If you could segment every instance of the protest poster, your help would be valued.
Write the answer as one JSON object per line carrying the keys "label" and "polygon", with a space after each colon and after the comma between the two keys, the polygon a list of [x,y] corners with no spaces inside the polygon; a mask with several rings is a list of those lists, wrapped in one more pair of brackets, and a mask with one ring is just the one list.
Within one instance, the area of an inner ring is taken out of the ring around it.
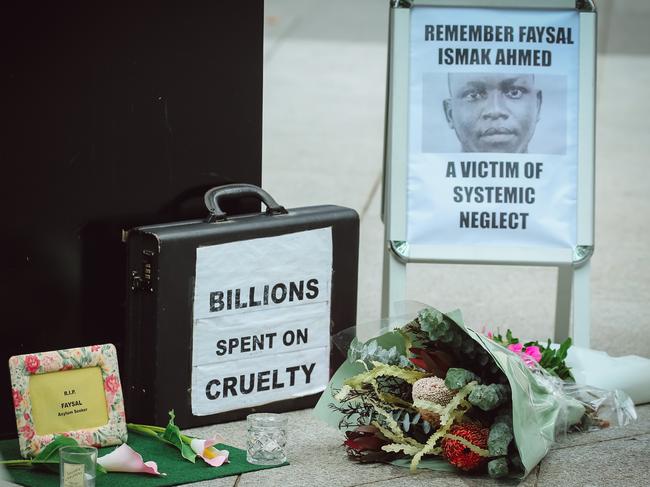
{"label": "protest poster", "polygon": [[410,16],[407,191],[406,233],[409,244],[419,246],[480,246],[573,249],[577,241],[576,230],[578,167],[579,13],[573,10],[559,10],[413,7]]}

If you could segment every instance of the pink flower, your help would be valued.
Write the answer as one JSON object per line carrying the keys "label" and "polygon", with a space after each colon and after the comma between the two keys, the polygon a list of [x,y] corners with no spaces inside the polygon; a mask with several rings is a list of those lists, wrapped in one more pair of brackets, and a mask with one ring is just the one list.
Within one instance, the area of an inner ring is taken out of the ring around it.
{"label": "pink flower", "polygon": [[35,433],[31,425],[27,424],[19,429],[20,434],[27,440],[29,441],[30,440],[34,437]]}
{"label": "pink flower", "polygon": [[36,355],[29,355],[25,357],[25,366],[27,370],[30,374],[34,374],[38,369],[40,365],[40,361]]}
{"label": "pink flower", "polygon": [[515,353],[520,356],[525,363],[529,368],[534,368],[536,363],[540,361],[542,356],[538,346],[530,346],[523,350],[523,346],[520,342],[515,344],[510,344],[507,348]]}
{"label": "pink flower", "polygon": [[101,345],[93,345],[89,348],[91,348],[91,352],[97,352],[101,350]]}
{"label": "pink flower", "polygon": [[206,440],[194,438],[190,441],[190,446],[194,452],[210,465],[216,467],[220,466],[224,463],[228,462],[229,452],[228,450],[218,450],[212,445],[223,442],[221,438],[217,439],[218,438],[206,439]]}
{"label": "pink flower", "polygon": [[18,408],[23,399],[22,395],[19,390],[13,389],[12,388],[12,392],[14,407]]}
{"label": "pink flower", "polygon": [[487,332],[487,336],[489,339],[493,339],[493,333],[490,331]]}
{"label": "pink flower", "polygon": [[530,346],[525,349],[526,356],[527,355],[533,358],[536,362],[540,362],[542,357],[542,355],[538,346]]}
{"label": "pink flower", "polygon": [[167,475],[159,472],[156,462],[152,461],[144,462],[142,456],[126,444],[122,444],[112,452],[97,459],[97,463],[109,472],[119,472],[144,473],[154,475]]}
{"label": "pink flower", "polygon": [[104,387],[106,391],[112,394],[114,394],[119,390],[120,386],[119,381],[115,375],[113,374],[112,374],[105,378]]}

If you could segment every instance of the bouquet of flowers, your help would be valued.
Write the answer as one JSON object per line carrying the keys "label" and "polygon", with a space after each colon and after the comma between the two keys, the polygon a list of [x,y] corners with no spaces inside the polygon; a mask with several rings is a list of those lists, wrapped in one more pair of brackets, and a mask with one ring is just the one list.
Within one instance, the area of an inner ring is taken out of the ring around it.
{"label": "bouquet of flowers", "polygon": [[350,458],[363,462],[381,461],[402,464],[407,460],[411,468],[424,467],[446,469],[451,465],[463,471],[487,471],[492,478],[510,475],[526,476],[547,453],[559,432],[567,432],[573,425],[602,426],[606,423],[597,420],[598,410],[563,387],[572,377],[564,362],[570,340],[557,349],[534,342],[522,344],[508,332],[505,338],[498,335],[486,336],[464,327],[459,313],[444,314],[432,308],[424,308],[411,321],[366,343],[353,341],[348,352],[348,359],[335,374],[316,408],[316,414],[346,432],[346,445]]}

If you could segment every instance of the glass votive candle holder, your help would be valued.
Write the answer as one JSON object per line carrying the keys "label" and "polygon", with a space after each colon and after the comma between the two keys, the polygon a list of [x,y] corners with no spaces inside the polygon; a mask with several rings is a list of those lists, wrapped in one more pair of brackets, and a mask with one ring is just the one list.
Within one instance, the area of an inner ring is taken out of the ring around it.
{"label": "glass votive candle holder", "polygon": [[60,465],[60,487],[94,487],[96,474],[97,448],[90,446],[66,446],[59,449]]}
{"label": "glass votive candle holder", "polygon": [[255,413],[247,416],[247,462],[259,465],[278,465],[286,462],[287,417],[279,414],[267,413]]}

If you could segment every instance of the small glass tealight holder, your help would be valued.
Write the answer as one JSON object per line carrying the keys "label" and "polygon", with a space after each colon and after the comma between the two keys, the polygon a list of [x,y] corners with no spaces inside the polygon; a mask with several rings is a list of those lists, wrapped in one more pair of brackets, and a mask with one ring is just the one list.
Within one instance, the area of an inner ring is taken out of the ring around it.
{"label": "small glass tealight holder", "polygon": [[96,474],[97,448],[90,446],[66,446],[59,449],[60,463],[60,487],[94,487]]}
{"label": "small glass tealight holder", "polygon": [[247,416],[247,461],[252,464],[263,465],[279,465],[287,461],[286,451],[287,429],[287,417],[279,414],[269,413],[256,413]]}

